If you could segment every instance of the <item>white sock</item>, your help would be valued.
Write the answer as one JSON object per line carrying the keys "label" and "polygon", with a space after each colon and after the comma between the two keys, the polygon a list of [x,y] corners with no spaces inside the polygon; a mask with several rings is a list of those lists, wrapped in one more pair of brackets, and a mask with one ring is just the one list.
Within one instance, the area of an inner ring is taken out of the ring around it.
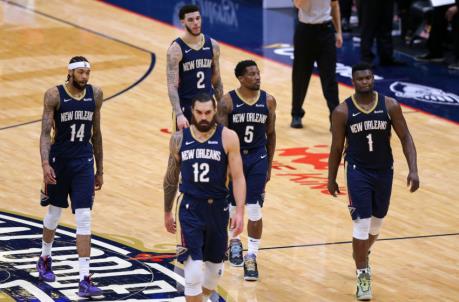
{"label": "white sock", "polygon": [[84,277],[89,275],[89,271],[90,257],[80,257],[79,260],[79,278],[81,282],[84,278]]}
{"label": "white sock", "polygon": [[362,273],[368,273],[368,268],[364,268],[362,269],[358,269],[356,270],[357,276],[361,274]]}
{"label": "white sock", "polygon": [[248,237],[248,254],[251,254],[257,256],[258,251],[259,249],[260,239],[256,239],[251,237]]}
{"label": "white sock", "polygon": [[208,302],[208,300],[210,296],[211,295],[206,295],[202,294],[202,301],[204,302]]}
{"label": "white sock", "polygon": [[41,255],[42,257],[47,256],[51,256],[51,251],[53,243],[53,241],[49,243],[46,242],[42,240],[42,251]]}

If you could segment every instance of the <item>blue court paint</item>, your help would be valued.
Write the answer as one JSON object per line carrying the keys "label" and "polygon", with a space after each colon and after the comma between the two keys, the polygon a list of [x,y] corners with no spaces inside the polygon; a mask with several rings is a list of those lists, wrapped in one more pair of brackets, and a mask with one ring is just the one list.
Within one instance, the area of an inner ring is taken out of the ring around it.
{"label": "blue court paint", "polygon": [[[35,266],[41,251],[42,222],[37,220],[0,211],[0,291],[8,295],[15,301],[76,301],[80,300],[77,295],[79,278],[78,267],[78,257],[75,245],[75,230],[59,226],[57,231],[52,254],[54,271],[56,275],[56,281],[48,283],[40,281]],[[184,298],[183,288],[184,282],[182,270],[174,266],[172,262],[176,254],[161,254],[150,252],[144,252],[98,236],[92,235],[91,270],[94,280],[103,291],[103,301],[116,301],[120,300],[139,301],[177,301]],[[226,301],[221,297],[214,297],[220,302]]]}
{"label": "blue court paint", "polygon": [[[292,65],[293,51],[292,46],[296,15],[294,9],[262,9],[262,0],[218,0],[156,1],[139,0],[135,1],[123,0],[103,0],[103,1],[181,28],[177,10],[184,4],[189,3],[197,4],[202,8],[203,24],[203,31],[215,39],[285,64]],[[396,53],[397,58],[408,63],[405,67],[376,67],[374,71],[377,76],[376,89],[387,96],[394,97],[402,103],[421,110],[447,119],[459,124],[459,72],[449,71],[445,65],[419,63],[404,54]],[[338,50],[338,60],[337,69],[338,81],[346,85],[351,85],[351,66],[359,61],[360,43],[353,42],[351,36],[345,36],[344,47]],[[287,77],[286,81],[292,80]],[[171,37],[171,41],[176,37]]]}

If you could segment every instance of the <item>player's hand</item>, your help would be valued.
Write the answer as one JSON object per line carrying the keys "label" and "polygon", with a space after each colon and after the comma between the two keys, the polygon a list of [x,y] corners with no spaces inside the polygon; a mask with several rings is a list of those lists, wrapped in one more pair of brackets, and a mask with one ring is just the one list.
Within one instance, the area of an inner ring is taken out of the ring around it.
{"label": "player's hand", "polygon": [[56,176],[53,168],[47,163],[43,164],[43,175],[45,184],[56,184]]}
{"label": "player's hand", "polygon": [[331,195],[335,197],[337,197],[337,193],[339,194],[341,193],[339,189],[339,187],[336,181],[334,179],[333,181],[329,180],[328,183],[328,190]]}
{"label": "player's hand", "polygon": [[233,236],[236,236],[242,233],[243,229],[243,224],[244,220],[243,217],[244,211],[244,207],[239,207],[241,208],[236,208],[236,213],[233,218],[232,216],[231,222],[231,226],[230,227],[233,233]]}
{"label": "player's hand", "polygon": [[176,225],[172,212],[165,212],[164,215],[164,220],[165,226],[167,231],[173,234],[177,233],[176,232]]}
{"label": "player's hand", "polygon": [[342,33],[336,33],[335,36],[335,44],[336,48],[341,48],[343,44],[343,40]]}
{"label": "player's hand", "polygon": [[407,186],[410,187],[410,192],[414,192],[418,189],[420,184],[419,179],[418,173],[416,172],[411,172],[408,174],[407,181]]}
{"label": "player's hand", "polygon": [[187,128],[189,127],[189,123],[185,116],[182,114],[178,116],[177,117],[177,124],[178,130],[183,130],[181,129]]}
{"label": "player's hand", "polygon": [[101,189],[102,186],[104,182],[103,178],[103,174],[95,174],[95,188],[94,188],[96,191]]}
{"label": "player's hand", "polygon": [[456,15],[458,12],[458,7],[459,6],[455,5],[453,6],[452,6],[446,11],[445,16],[448,22],[451,22],[455,14]]}

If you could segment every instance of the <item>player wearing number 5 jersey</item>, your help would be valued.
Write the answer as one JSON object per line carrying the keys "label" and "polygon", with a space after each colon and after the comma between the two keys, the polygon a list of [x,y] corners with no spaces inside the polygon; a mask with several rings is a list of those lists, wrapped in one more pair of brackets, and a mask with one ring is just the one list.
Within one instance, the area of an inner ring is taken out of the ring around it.
{"label": "player wearing number 5 jersey", "polygon": [[[270,177],[276,142],[275,123],[276,100],[271,95],[260,89],[260,72],[255,62],[251,60],[246,60],[238,63],[235,69],[235,75],[240,83],[240,87],[224,95],[218,107],[218,121],[237,132],[240,141],[244,172],[247,184],[246,208],[248,215],[248,253],[243,259],[242,252],[242,244],[238,236],[231,234],[229,257],[230,263],[234,266],[244,266],[244,279],[250,281],[257,281],[259,276],[256,259],[262,233],[262,208],[264,201],[265,186]],[[234,202],[233,195],[229,194],[232,205],[230,215],[234,212]]]}
{"label": "player wearing number 5 jersey", "polygon": [[407,180],[411,192],[417,191],[419,184],[415,146],[400,107],[396,100],[382,95],[373,90],[374,82],[374,76],[370,66],[366,64],[360,64],[353,67],[352,72],[352,78],[355,89],[355,94],[340,104],[334,111],[332,115],[332,143],[329,160],[328,190],[334,197],[339,192],[336,177],[344,146],[346,141],[345,158],[345,170],[349,200],[349,209],[353,222],[353,254],[356,266],[357,280],[357,287],[356,296],[358,300],[368,300],[372,298],[371,283],[371,272],[368,261],[369,250],[379,235],[383,220],[388,211],[393,179],[393,159],[390,144],[392,126],[401,141],[409,169]]}
{"label": "player wearing number 5 jersey", "polygon": [[217,42],[201,32],[201,26],[202,22],[199,8],[195,5],[184,5],[179,12],[179,17],[183,26],[186,30],[182,36],[173,41],[167,52],[167,78],[168,92],[173,111],[175,117],[174,122],[178,130],[188,127],[191,121],[191,102],[193,97],[200,93],[205,93],[209,95],[215,95],[216,100],[219,101],[223,94],[223,87],[220,75],[219,61],[220,51],[219,46]]}
{"label": "player wearing number 5 jersey", "polygon": [[[103,292],[92,284],[89,272],[91,224],[91,210],[93,205],[94,191],[101,189],[103,182],[103,159],[102,138],[100,126],[100,111],[103,100],[103,94],[100,88],[87,84],[90,73],[90,64],[86,58],[78,56],[71,59],[68,65],[68,78],[65,84],[50,88],[45,94],[41,136],[40,137],[40,149],[45,186],[42,192],[41,204],[49,208],[43,222],[43,230],[42,253],[37,265],[39,278],[48,282],[53,282],[56,278],[52,270],[51,250],[62,209],[69,206],[67,198],[70,196],[72,212],[76,215],[76,242],[79,261],[80,280],[78,294],[83,297],[99,295]],[[94,158],[97,170],[94,174]]]}
{"label": "player wearing number 5 jersey", "polygon": [[[184,264],[185,290],[186,301],[207,301],[222,274],[224,260],[227,247],[227,229],[229,217],[227,196],[228,192],[227,184],[228,170],[233,178],[235,197],[237,204],[236,214],[230,226],[237,235],[243,230],[243,224],[244,200],[246,192],[246,186],[243,171],[238,138],[235,132],[227,128],[216,124],[216,103],[209,95],[198,95],[193,98],[192,109],[192,123],[190,127],[174,133],[171,138],[169,162],[164,182],[165,225],[168,232],[180,234],[180,243],[177,250],[178,254],[178,260]],[[172,212],[173,203],[180,177],[180,194],[176,210],[178,219],[176,224]]]}

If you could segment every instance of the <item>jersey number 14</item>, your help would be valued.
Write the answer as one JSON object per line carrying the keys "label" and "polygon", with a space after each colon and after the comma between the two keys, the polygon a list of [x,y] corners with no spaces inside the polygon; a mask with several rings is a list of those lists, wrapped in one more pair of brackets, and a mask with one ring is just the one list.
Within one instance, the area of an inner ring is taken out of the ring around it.
{"label": "jersey number 14", "polygon": [[76,124],[72,124],[70,127],[71,129],[71,134],[70,141],[73,142],[75,141],[75,137],[76,138],[81,142],[83,141],[85,132],[85,124],[81,124],[77,132],[76,129]]}

